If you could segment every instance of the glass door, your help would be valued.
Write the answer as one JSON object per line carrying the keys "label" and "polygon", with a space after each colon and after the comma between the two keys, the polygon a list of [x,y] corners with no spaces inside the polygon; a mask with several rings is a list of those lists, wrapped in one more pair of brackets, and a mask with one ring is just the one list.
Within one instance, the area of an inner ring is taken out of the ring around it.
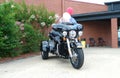
{"label": "glass door", "polygon": [[120,48],[120,28],[119,26],[118,33],[118,45]]}

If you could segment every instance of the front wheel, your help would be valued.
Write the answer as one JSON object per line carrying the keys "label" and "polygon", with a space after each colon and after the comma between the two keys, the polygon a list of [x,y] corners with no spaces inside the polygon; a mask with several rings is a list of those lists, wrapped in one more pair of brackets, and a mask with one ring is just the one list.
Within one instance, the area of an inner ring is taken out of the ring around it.
{"label": "front wheel", "polygon": [[72,52],[72,56],[74,57],[70,57],[70,59],[72,66],[76,69],[77,69],[81,68],[84,62],[84,54],[82,49],[75,48],[77,49],[71,49]]}

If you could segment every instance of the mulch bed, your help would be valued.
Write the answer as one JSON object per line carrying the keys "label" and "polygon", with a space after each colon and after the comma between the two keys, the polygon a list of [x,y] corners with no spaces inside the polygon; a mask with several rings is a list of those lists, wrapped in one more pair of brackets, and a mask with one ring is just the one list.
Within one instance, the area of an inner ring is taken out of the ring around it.
{"label": "mulch bed", "polygon": [[40,55],[40,52],[35,52],[37,53],[29,53],[20,55],[16,57],[12,57],[2,58],[0,59],[0,63],[3,63],[15,60],[22,59],[35,56],[38,55]]}

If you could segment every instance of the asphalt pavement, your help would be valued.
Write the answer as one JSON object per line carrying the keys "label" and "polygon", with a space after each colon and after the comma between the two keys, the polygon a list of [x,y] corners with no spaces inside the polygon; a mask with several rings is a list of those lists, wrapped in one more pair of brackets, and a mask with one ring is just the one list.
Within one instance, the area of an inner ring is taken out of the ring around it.
{"label": "asphalt pavement", "polygon": [[49,56],[51,57],[47,60],[42,60],[41,56],[39,55],[36,56],[23,59],[16,60],[7,62],[0,64],[0,78],[120,78],[120,48],[104,48],[98,47],[100,48],[87,48],[83,49],[85,56],[85,60],[84,64],[82,68],[78,70],[73,68],[71,64],[69,59],[65,59],[54,56]]}

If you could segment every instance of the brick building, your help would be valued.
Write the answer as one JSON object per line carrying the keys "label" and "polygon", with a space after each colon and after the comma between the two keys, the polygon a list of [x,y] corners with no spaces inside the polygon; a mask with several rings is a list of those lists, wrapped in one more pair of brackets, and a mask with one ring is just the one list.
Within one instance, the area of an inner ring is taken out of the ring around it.
{"label": "brick building", "polygon": [[[55,11],[57,14],[62,15],[63,12],[65,12],[66,8],[71,7],[74,9],[74,13],[73,17],[79,22],[77,23],[81,23],[84,27],[84,33],[82,37],[86,39],[87,44],[89,44],[89,38],[94,38],[97,42],[98,37],[102,37],[106,42],[107,47],[108,46],[111,46],[113,48],[117,48],[118,46],[118,29],[120,24],[119,20],[120,16],[120,1],[112,2],[105,3],[105,5],[90,3],[77,1],[69,0],[25,0],[27,4],[31,5],[32,4],[37,5],[35,6],[42,4],[44,4],[47,8],[48,10]],[[15,1],[19,2],[22,0],[16,0]]]}

